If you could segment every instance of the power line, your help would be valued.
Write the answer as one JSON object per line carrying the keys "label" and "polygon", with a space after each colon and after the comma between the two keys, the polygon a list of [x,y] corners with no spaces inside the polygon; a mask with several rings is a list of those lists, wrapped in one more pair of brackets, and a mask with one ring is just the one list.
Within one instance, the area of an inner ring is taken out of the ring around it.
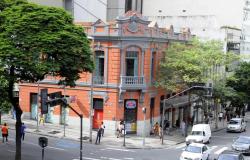
{"label": "power line", "polygon": [[97,19],[102,19],[98,17],[97,16],[86,8],[84,7],[80,4],[78,2],[74,1],[74,5],[75,3],[77,5],[88,13]]}

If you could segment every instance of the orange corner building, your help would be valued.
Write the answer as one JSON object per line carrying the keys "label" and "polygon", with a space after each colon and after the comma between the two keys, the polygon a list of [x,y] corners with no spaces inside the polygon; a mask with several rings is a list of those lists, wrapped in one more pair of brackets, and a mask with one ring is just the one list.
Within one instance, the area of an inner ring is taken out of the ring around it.
{"label": "orange corner building", "polygon": [[[141,135],[143,131],[143,123],[144,115],[141,108],[146,107],[146,130],[148,134],[154,123],[161,121],[162,100],[167,96],[166,90],[154,87],[154,83],[156,79],[156,72],[159,66],[160,61],[164,58],[166,49],[171,41],[186,41],[190,39],[191,35],[188,29],[180,33],[174,33],[173,26],[164,28],[159,28],[156,22],[150,22],[141,15],[135,12],[130,11],[123,16],[118,17],[115,22],[111,22],[107,24],[99,20],[94,23],[76,23],[82,25],[92,41],[91,45],[94,55],[95,68],[92,81],[90,73],[82,73],[80,78],[76,83],[76,88],[65,87],[57,85],[59,79],[54,77],[49,76],[39,83],[39,89],[47,88],[49,93],[60,91],[67,97],[71,97],[70,100],[74,99],[70,104],[74,109],[83,114],[83,127],[86,131],[90,128],[89,121],[91,98],[93,96],[93,128],[97,128],[103,120],[106,127],[104,132],[115,133],[120,120],[126,120],[126,129],[128,133],[134,133]],[[37,102],[38,84],[22,83],[19,91],[20,101],[20,105],[24,112],[24,118],[36,119],[37,115]],[[79,120],[72,110],[62,108],[60,105],[55,107],[49,107],[49,112],[46,116],[46,121],[52,123],[74,125],[79,126]],[[91,84],[93,84],[93,92],[91,92]],[[178,116],[177,112],[173,114]]]}

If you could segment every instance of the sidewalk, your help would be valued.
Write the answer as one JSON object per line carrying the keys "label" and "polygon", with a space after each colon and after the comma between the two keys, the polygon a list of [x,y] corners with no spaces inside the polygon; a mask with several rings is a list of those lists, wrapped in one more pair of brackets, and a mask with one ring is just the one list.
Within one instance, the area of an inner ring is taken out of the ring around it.
{"label": "sidewalk", "polygon": [[[164,142],[163,146],[159,137],[152,136],[146,137],[145,144],[144,148],[143,145],[143,139],[141,136],[131,135],[126,135],[126,144],[125,148],[129,148],[133,149],[140,148],[154,149],[161,148],[167,148],[184,142],[185,138],[181,135],[181,133],[180,129],[176,129],[169,134],[171,135],[164,135]],[[39,125],[39,132],[35,131],[37,130],[37,122],[33,120],[23,119],[23,121],[27,127],[26,132],[50,137],[61,138],[69,139],[79,141],[80,137],[80,129],[76,127],[74,128],[70,126],[66,126],[65,133],[65,137],[63,136],[64,134],[64,127],[63,125],[53,124],[46,123],[43,127],[43,125]],[[104,136],[101,140],[101,145],[112,147],[124,148],[123,143],[124,138],[123,137],[117,138],[116,135],[110,135],[104,134]],[[5,123],[5,122],[9,125],[10,129],[15,129],[15,120],[10,117],[12,116],[7,115],[3,115],[2,118],[2,122]],[[214,121],[213,123],[212,121],[211,126],[212,131],[217,131],[225,128],[226,126],[226,121],[223,126],[223,122],[219,122],[218,125],[218,129],[215,129]],[[84,143],[90,143],[89,140],[89,131],[85,131],[83,127],[83,139]],[[93,131],[92,135],[93,145],[96,138],[96,131]],[[191,127],[188,129],[191,130]]]}

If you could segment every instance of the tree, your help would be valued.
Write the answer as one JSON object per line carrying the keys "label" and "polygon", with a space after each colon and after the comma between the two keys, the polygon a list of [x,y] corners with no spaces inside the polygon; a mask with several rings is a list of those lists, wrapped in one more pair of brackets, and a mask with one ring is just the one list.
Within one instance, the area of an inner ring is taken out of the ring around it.
{"label": "tree", "polygon": [[20,0],[13,0],[11,1],[5,0],[6,3],[0,4],[2,7],[0,14],[0,62],[1,66],[4,66],[4,73],[3,75],[7,81],[8,100],[16,110],[16,160],[21,160],[21,145],[20,132],[22,111],[12,94],[14,83],[31,82],[36,82],[44,79],[45,75],[51,75],[61,77],[60,83],[70,86],[74,86],[76,81],[80,76],[79,74],[83,72],[92,72],[93,68],[93,64],[91,56],[91,51],[89,46],[89,42],[83,28],[80,27],[73,24],[72,16],[62,9],[58,8],[41,6]]}
{"label": "tree", "polygon": [[250,103],[249,98],[250,100],[250,63],[248,62],[242,62],[238,68],[237,68],[235,72],[232,76],[228,78],[227,82],[227,86],[229,86],[233,88],[237,93],[237,95],[233,101],[233,105],[236,106],[241,107],[239,106],[244,106],[244,103]]}
{"label": "tree", "polygon": [[171,43],[169,47],[166,49],[166,53],[165,58],[160,65],[160,68],[158,74],[158,79],[156,85],[167,89],[171,91],[176,91],[183,88],[187,88],[190,84],[197,83],[204,83],[211,78],[214,81],[221,79],[224,75],[220,71],[222,67],[227,65],[236,60],[238,57],[232,53],[224,53],[222,49],[222,44],[218,41],[199,41],[198,39],[194,39],[186,43],[179,42]]}

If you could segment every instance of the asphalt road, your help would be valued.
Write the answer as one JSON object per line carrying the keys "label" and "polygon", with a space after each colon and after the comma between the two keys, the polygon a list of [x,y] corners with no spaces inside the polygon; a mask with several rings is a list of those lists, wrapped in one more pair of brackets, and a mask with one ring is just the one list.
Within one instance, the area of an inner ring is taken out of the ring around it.
{"label": "asphalt road", "polygon": [[[178,160],[182,151],[185,147],[185,143],[166,149],[131,149],[117,148],[113,146],[95,145],[84,143],[83,146],[83,160]],[[79,160],[79,142],[63,139],[53,138],[49,137],[49,146],[45,150],[45,160]],[[240,135],[246,135],[250,136],[250,122],[248,119],[247,131],[242,133],[228,133],[224,130],[219,131],[212,134],[212,138],[211,142],[208,146],[211,148],[212,152],[211,160],[215,157],[225,149],[230,149],[233,141],[235,139]],[[41,148],[38,144],[38,135],[30,134],[28,133],[25,138],[22,144],[22,160],[42,160],[42,155]],[[14,131],[10,131],[10,137],[8,143],[4,143],[0,142],[0,160],[14,160],[15,152]],[[247,160],[250,160],[250,157],[246,157]]]}

